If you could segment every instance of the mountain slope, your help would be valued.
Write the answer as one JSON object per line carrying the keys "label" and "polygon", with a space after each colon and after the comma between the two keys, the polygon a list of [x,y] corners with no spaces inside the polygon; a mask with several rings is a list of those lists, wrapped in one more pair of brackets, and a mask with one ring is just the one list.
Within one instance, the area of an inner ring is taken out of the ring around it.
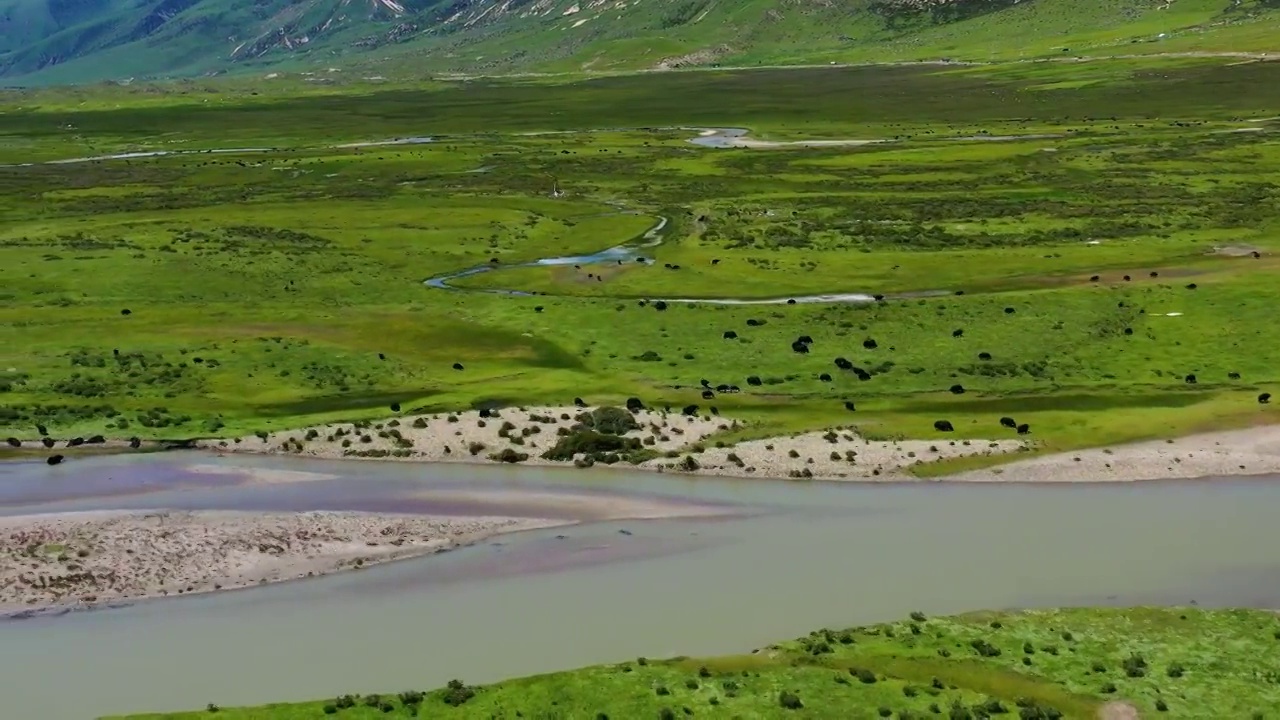
{"label": "mountain slope", "polygon": [[1190,45],[1236,50],[1279,50],[1280,0],[0,0],[0,76],[20,84],[182,75],[269,67],[369,66],[380,70],[484,72],[658,69],[719,63],[739,65],[940,58],[989,59],[1096,51],[1151,52],[1153,44],[1190,39]]}

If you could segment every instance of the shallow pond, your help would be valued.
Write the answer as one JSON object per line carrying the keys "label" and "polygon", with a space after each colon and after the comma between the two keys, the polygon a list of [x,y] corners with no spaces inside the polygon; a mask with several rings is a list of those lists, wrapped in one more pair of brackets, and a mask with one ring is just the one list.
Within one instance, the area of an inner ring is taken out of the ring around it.
{"label": "shallow pond", "polygon": [[[55,468],[34,464],[0,464],[0,514],[107,508],[376,509],[415,512],[470,512],[455,501],[461,487],[502,498],[505,511],[520,514],[522,493],[581,492],[681,499],[692,505],[738,508],[736,515],[711,519],[604,522],[503,537],[455,552],[312,580],[229,593],[143,603],[124,608],[0,623],[0,676],[6,677],[6,714],[55,720],[150,709],[163,710],[435,687],[455,677],[472,683],[634,657],[738,652],[815,629],[899,618],[916,609],[932,614],[987,608],[1084,604],[1185,603],[1280,606],[1280,580],[1274,548],[1280,545],[1280,483],[1263,479],[1104,485],[844,485],[710,479],[624,472],[362,462],[350,463],[170,454],[86,459]],[[190,473],[188,466],[208,464],[325,473],[338,478],[281,484],[250,484],[238,475]]]}

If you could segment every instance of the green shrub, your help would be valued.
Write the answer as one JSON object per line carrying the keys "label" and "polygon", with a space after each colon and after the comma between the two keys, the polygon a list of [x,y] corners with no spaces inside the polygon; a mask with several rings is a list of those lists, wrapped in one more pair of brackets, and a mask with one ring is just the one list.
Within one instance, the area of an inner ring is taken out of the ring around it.
{"label": "green shrub", "polygon": [[782,691],[779,695],[779,704],[782,708],[790,710],[798,710],[804,707],[803,703],[796,693],[789,691]]}
{"label": "green shrub", "polygon": [[573,460],[575,456],[581,454],[598,460],[608,453],[627,453],[641,448],[640,439],[622,437],[615,435],[604,434],[588,429],[581,429],[562,437],[553,447],[542,454],[543,459],[558,461],[566,461]]}

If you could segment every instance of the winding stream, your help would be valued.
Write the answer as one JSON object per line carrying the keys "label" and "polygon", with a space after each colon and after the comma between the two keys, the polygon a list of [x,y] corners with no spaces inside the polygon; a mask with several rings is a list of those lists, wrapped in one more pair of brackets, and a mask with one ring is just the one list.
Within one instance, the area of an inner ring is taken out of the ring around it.
{"label": "winding stream", "polygon": [[[1200,604],[1206,606],[1280,607],[1279,524],[1280,484],[1274,478],[1098,485],[796,483],[703,478],[628,472],[205,455],[176,453],[89,458],[51,468],[41,463],[0,463],[0,514],[127,508],[286,510],[356,509],[443,513],[470,511],[455,500],[460,490],[489,495],[508,512],[522,513],[523,498],[563,492],[654,498],[739,509],[732,517],[600,522],[504,537],[450,553],[309,580],[234,592],[141,603],[129,607],[0,623],[0,674],[6,682],[4,717],[79,720],[102,714],[199,708],[439,686],[456,677],[471,683],[631,658],[740,652],[817,628],[898,619],[914,609],[935,615],[975,609],[1096,604]],[[315,473],[337,477],[263,485],[225,474],[191,473],[185,467],[210,464]]]}
{"label": "winding stream", "polygon": [[[542,258],[529,262],[508,265],[488,264],[430,278],[423,282],[429,287],[460,292],[474,292],[523,297],[543,296],[570,297],[541,292],[534,292],[500,288],[469,288],[452,285],[450,281],[505,269],[573,265],[577,266],[600,265],[618,265],[630,262],[652,265],[655,261],[644,256],[642,250],[660,246],[664,241],[663,232],[669,221],[664,217],[659,217],[658,222],[635,241],[611,247],[593,254]],[[874,296],[863,293],[837,293],[833,294],[800,295],[768,298],[653,298],[649,300],[673,303],[693,303],[727,305],[765,305],[833,303],[870,303],[876,300]]]}

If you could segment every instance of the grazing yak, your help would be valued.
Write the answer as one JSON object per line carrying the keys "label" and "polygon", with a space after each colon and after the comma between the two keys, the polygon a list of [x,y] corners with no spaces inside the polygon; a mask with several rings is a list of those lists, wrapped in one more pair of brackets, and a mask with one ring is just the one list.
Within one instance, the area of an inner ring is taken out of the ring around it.
{"label": "grazing yak", "polygon": [[832,376],[828,373],[823,373],[819,375],[819,380],[823,382],[832,382]]}
{"label": "grazing yak", "polygon": [[59,454],[55,454],[47,458],[46,463],[51,466],[58,465],[63,462],[64,456]]}
{"label": "grazing yak", "polygon": [[451,368],[457,371],[461,371],[464,370],[464,366],[460,363],[454,363]]}
{"label": "grazing yak", "polygon": [[952,331],[952,338],[958,338],[962,337],[964,333],[964,329],[956,329]]}
{"label": "grazing yak", "polygon": [[752,375],[747,377],[746,381],[749,386],[762,386],[762,381],[760,377]]}
{"label": "grazing yak", "polygon": [[869,338],[863,341],[863,347],[869,350],[878,348],[878,342],[874,339]]}
{"label": "grazing yak", "polygon": [[948,390],[953,394],[959,395],[965,393],[965,389],[962,385],[958,384],[953,384]]}
{"label": "grazing yak", "polygon": [[985,361],[989,361],[992,359],[992,355],[988,352],[980,352],[978,355],[979,360]]}
{"label": "grazing yak", "polygon": [[1236,380],[1240,380],[1240,373],[1236,372],[1229,372],[1228,375],[1229,379]]}
{"label": "grazing yak", "polygon": [[714,399],[715,395],[713,391],[708,389],[709,390],[703,390],[701,394],[702,399],[707,400]]}
{"label": "grazing yak", "polygon": [[728,340],[736,339],[738,336],[736,332],[732,330],[723,332],[723,339],[730,339]]}
{"label": "grazing yak", "polygon": [[1026,423],[1018,425],[1016,429],[1017,433],[1021,435],[1030,434],[1030,425]]}
{"label": "grazing yak", "polygon": [[1011,429],[1016,429],[1017,425],[1016,421],[1013,418],[1005,416],[1006,417],[1001,417],[999,421],[1001,426]]}
{"label": "grazing yak", "polygon": [[845,409],[851,411],[856,411],[856,407],[854,402],[845,400],[844,405]]}
{"label": "grazing yak", "polygon": [[1272,397],[1270,392],[1264,392],[1259,395],[1257,399],[1259,404],[1268,404]]}
{"label": "grazing yak", "polygon": [[805,354],[809,353],[809,346],[802,342],[796,341],[791,344],[791,347],[794,352],[801,354]]}
{"label": "grazing yak", "polygon": [[42,445],[46,448],[53,448],[56,442],[53,438],[45,437],[41,439]]}
{"label": "grazing yak", "polygon": [[625,405],[626,409],[634,413],[637,413],[644,409],[644,404],[638,397],[631,397],[626,400]]}
{"label": "grazing yak", "polygon": [[834,363],[838,369],[845,370],[850,370],[854,368],[851,362],[845,358],[841,357],[836,357]]}
{"label": "grazing yak", "polygon": [[935,430],[942,432],[951,432],[955,430],[952,423],[946,420],[938,420],[933,423]]}
{"label": "grazing yak", "polygon": [[694,417],[698,415],[698,405],[688,405],[682,409],[682,415],[687,416]]}

